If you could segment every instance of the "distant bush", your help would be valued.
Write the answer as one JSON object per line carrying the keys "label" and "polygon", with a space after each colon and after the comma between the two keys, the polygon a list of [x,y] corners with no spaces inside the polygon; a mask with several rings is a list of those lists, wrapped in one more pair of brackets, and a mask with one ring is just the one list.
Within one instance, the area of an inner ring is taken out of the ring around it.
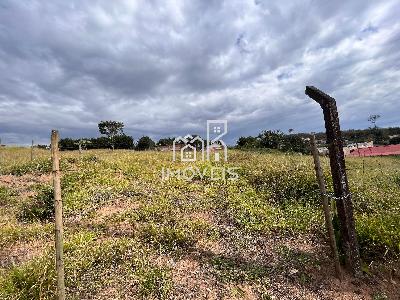
{"label": "distant bush", "polygon": [[394,137],[389,140],[389,144],[395,145],[400,144],[400,136],[396,136],[398,137]]}
{"label": "distant bush", "polygon": [[64,139],[60,139],[59,144],[59,149],[62,150],[78,150],[79,148],[78,143],[77,145],[77,140],[76,140],[69,138],[62,138]]}
{"label": "distant bush", "polygon": [[[68,150],[79,150],[79,144],[81,140],[85,140],[83,148],[86,149],[108,149],[112,147],[111,143],[109,138],[105,137],[101,137],[97,138],[83,139],[78,139],[64,138],[59,141],[59,147],[61,151]],[[131,136],[123,135],[118,135],[113,137],[114,145],[114,149],[134,149],[134,141]]]}
{"label": "distant bush", "polygon": [[278,130],[277,131],[267,130],[262,132],[256,137],[249,136],[247,137],[240,137],[237,142],[237,148],[242,149],[274,149],[286,152],[296,152],[306,154],[310,153],[310,149],[308,143],[301,137],[297,135],[291,134],[288,135]]}
{"label": "distant bush", "polygon": [[134,147],[134,141],[132,137],[131,136],[123,135],[119,135],[114,137],[115,149],[133,149]]}
{"label": "distant bush", "polygon": [[173,144],[174,138],[168,137],[170,138],[162,138],[157,142],[157,146],[172,146]]}
{"label": "distant bush", "polygon": [[237,147],[243,149],[254,149],[261,148],[260,142],[258,138],[256,137],[249,136],[247,137],[240,137],[237,142]]}
{"label": "distant bush", "polygon": [[147,136],[144,136],[140,138],[135,148],[136,150],[140,151],[147,150],[151,150],[155,148],[155,143],[151,138]]}

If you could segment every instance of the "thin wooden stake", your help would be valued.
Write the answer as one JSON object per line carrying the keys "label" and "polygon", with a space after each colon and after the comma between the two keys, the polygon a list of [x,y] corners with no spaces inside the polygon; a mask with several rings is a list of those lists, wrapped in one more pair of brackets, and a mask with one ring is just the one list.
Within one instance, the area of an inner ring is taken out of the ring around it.
{"label": "thin wooden stake", "polygon": [[31,161],[33,161],[33,152],[34,144],[34,140],[32,140],[31,149]]}
{"label": "thin wooden stake", "polygon": [[314,160],[315,170],[321,195],[323,207],[325,218],[325,222],[328,233],[330,246],[333,258],[334,258],[334,263],[335,267],[336,275],[342,281],[342,273],[340,265],[339,257],[333,228],[331,210],[328,197],[327,197],[325,180],[323,174],[322,168],[321,168],[319,156],[317,147],[315,141],[315,136],[313,133],[311,136],[311,148]]}
{"label": "thin wooden stake", "polygon": [[59,151],[58,146],[59,136],[58,131],[52,129],[51,140],[51,148],[53,168],[52,170],[54,191],[55,218],[55,237],[56,259],[57,286],[57,300],[65,300],[64,268],[63,255],[63,232],[62,209],[61,187],[60,180],[59,157]]}

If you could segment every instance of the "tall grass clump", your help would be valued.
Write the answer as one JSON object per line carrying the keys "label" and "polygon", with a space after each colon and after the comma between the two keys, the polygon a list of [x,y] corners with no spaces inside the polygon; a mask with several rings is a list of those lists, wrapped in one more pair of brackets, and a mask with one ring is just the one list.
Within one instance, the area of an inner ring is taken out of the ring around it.
{"label": "tall grass clump", "polygon": [[18,215],[18,219],[25,222],[42,221],[49,221],[53,219],[54,215],[54,200],[53,187],[48,185],[40,185],[36,188],[37,194],[28,201],[23,203],[20,211]]}
{"label": "tall grass clump", "polygon": [[10,200],[12,196],[14,196],[13,190],[12,192],[9,188],[8,188],[4,186],[0,186],[0,205],[5,205],[10,204]]}

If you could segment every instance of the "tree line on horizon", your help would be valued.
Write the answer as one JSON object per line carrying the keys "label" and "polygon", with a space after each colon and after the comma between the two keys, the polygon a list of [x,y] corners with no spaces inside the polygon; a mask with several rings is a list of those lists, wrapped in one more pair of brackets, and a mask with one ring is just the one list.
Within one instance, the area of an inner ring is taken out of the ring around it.
{"label": "tree line on horizon", "polygon": [[[61,139],[59,143],[60,150],[99,149],[133,149],[138,151],[155,149],[156,147],[169,146],[173,145],[174,138],[170,137],[162,138],[155,142],[148,136],[143,136],[135,143],[133,137],[125,134],[123,130],[124,126],[123,122],[113,121],[102,121],[98,123],[99,132],[104,136],[93,138],[82,138],[78,139],[66,138]],[[265,130],[256,136],[243,136],[238,139],[234,148],[250,150],[261,149],[273,149],[285,152],[294,152],[306,154],[311,153],[307,139],[311,135],[307,133],[294,133],[291,128],[287,134],[279,130]],[[400,144],[400,127],[379,128],[373,123],[375,126],[365,129],[351,130],[342,130],[342,137],[345,142],[359,142],[374,141],[374,144],[382,145],[393,144]],[[323,141],[327,139],[324,132],[314,133],[320,145],[324,145]]]}
{"label": "tree line on horizon", "polygon": [[98,127],[100,134],[105,135],[100,137],[92,138],[82,138],[78,139],[66,138],[60,139],[59,144],[60,151],[68,150],[91,149],[124,149],[147,150],[154,149],[155,144],[150,137],[146,136],[141,137],[135,145],[133,137],[125,134],[123,130],[125,126],[123,122],[114,121],[108,120],[110,121],[103,121],[99,122]]}
{"label": "tree line on horizon", "polygon": [[[309,153],[310,151],[308,140],[311,134],[307,133],[293,133],[294,129],[289,129],[288,134],[286,134],[279,130],[273,131],[269,130],[263,131],[256,137],[250,136],[244,137],[240,137],[237,143],[237,147],[243,149],[261,149],[265,148],[270,149],[275,149],[287,152],[287,151],[304,153]],[[356,129],[342,130],[341,134],[344,145],[355,143],[368,142],[373,141],[374,145],[381,145],[400,144],[400,127],[396,127],[382,128],[378,127],[376,123],[381,116],[377,114],[373,114],[368,117],[368,121],[372,124],[368,129]],[[325,132],[314,133],[319,146],[327,146]]]}

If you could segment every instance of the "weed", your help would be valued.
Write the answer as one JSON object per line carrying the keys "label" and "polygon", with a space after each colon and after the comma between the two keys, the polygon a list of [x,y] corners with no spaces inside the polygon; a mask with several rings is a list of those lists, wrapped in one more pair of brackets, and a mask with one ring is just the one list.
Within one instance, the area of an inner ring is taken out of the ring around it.
{"label": "weed", "polygon": [[6,187],[2,186],[0,186],[0,205],[5,205],[10,204],[11,197],[15,195],[11,190]]}
{"label": "weed", "polygon": [[54,216],[54,200],[53,187],[46,185],[41,185],[37,187],[37,195],[27,202],[23,204],[17,218],[21,221],[29,222],[38,221],[47,221],[51,220]]}
{"label": "weed", "polygon": [[48,173],[50,172],[52,167],[51,160],[49,159],[37,159],[30,162],[28,162],[20,164],[13,165],[8,168],[6,168],[1,172],[4,174],[9,174],[19,176],[29,173],[42,174]]}
{"label": "weed", "polygon": [[238,259],[228,257],[224,256],[215,256],[209,261],[213,267],[213,272],[216,277],[223,282],[232,282],[241,283],[247,281],[252,281],[264,278],[268,276],[269,270],[268,268],[262,265],[252,262],[248,262]]}
{"label": "weed", "polygon": [[172,288],[172,281],[169,269],[164,267],[152,266],[145,265],[137,270],[135,273],[139,284],[139,293],[143,299],[148,299],[152,298],[159,299],[167,299],[168,296]]}
{"label": "weed", "polygon": [[384,294],[386,293],[380,292],[376,292],[372,295],[372,299],[375,300],[385,300],[389,298]]}
{"label": "weed", "polygon": [[160,248],[163,250],[170,251],[187,248],[194,244],[195,238],[192,232],[188,231],[185,227],[177,225],[159,225],[150,223],[143,226],[140,230],[139,236],[143,241],[154,245],[156,249]]}
{"label": "weed", "polygon": [[46,224],[44,225],[36,223],[33,223],[28,225],[23,226],[18,224],[2,224],[2,227],[0,229],[0,249],[19,241],[30,241],[36,239],[46,238],[50,236],[53,228],[53,224]]}

